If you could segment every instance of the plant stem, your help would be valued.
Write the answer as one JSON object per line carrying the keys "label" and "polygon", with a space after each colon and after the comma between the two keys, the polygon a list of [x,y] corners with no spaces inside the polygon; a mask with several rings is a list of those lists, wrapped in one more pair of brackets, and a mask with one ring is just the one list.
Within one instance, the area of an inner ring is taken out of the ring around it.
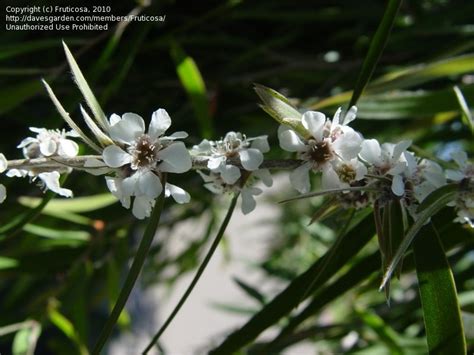
{"label": "plant stem", "polygon": [[[92,352],[93,355],[99,355],[106,342],[110,336],[117,321],[125,305],[142,268],[147,255],[153,240],[160,218],[164,203],[164,188],[163,191],[157,200],[154,207],[144,234],[139,246],[131,267],[124,284],[121,290],[116,303],[104,327],[101,332]],[[166,176],[164,176],[162,183],[164,187],[166,183]]]}
{"label": "plant stem", "polygon": [[219,244],[221,240],[229,222],[233,213],[239,194],[240,193],[236,193],[233,198],[230,205],[226,215],[209,250],[206,255],[204,259],[200,265],[193,279],[188,287],[175,307],[172,312],[155,335],[151,341],[145,349],[142,354],[146,354],[150,351],[153,346],[159,339],[177,314],[193,290],[203,273]]}

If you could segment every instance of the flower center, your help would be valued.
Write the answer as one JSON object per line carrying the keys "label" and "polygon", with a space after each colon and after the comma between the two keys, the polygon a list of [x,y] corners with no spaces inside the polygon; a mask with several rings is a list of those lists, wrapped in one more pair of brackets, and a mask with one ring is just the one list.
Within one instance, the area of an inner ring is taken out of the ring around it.
{"label": "flower center", "polygon": [[309,140],[310,149],[308,153],[310,158],[310,159],[319,164],[321,164],[331,160],[333,154],[330,147],[330,144],[325,140],[321,142],[317,142],[313,140]]}
{"label": "flower center", "polygon": [[144,167],[154,166],[157,161],[157,152],[161,149],[161,145],[157,145],[148,135],[145,134],[136,139],[135,143],[129,149],[129,153],[133,156],[131,167],[135,170],[139,168]]}
{"label": "flower center", "polygon": [[356,176],[356,173],[352,166],[351,166],[347,164],[342,164],[342,165],[339,170],[338,168],[338,173],[340,180],[344,182],[349,183],[355,180]]}

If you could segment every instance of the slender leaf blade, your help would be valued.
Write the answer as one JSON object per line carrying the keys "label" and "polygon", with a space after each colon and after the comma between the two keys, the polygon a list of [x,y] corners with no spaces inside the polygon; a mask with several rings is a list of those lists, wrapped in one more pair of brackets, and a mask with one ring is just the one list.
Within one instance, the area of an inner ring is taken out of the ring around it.
{"label": "slender leaf blade", "polygon": [[389,0],[388,4],[379,26],[374,36],[363,64],[362,69],[359,75],[350,101],[349,108],[356,104],[365,87],[370,80],[384,48],[387,42],[402,0]]}
{"label": "slender leaf blade", "polygon": [[419,236],[414,242],[413,247],[421,299],[428,345],[430,354],[466,354],[466,344],[456,288],[451,270],[438,234],[432,225],[423,228]]}

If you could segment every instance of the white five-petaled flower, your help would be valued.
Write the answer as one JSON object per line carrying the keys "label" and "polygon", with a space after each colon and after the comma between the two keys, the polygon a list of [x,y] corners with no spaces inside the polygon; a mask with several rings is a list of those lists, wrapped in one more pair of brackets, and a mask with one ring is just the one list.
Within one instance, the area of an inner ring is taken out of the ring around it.
{"label": "white five-petaled flower", "polygon": [[450,180],[457,182],[462,182],[464,186],[463,190],[454,204],[457,211],[457,215],[456,222],[469,224],[473,229],[474,227],[474,165],[468,161],[468,157],[466,153],[462,151],[452,153],[451,156],[459,167],[458,171],[450,169],[446,170],[446,177]]}
{"label": "white five-petaled flower", "polygon": [[56,156],[69,157],[75,157],[78,153],[79,149],[77,143],[67,138],[68,137],[78,137],[77,133],[73,131],[66,132],[65,130],[59,130],[57,129],[53,130],[42,128],[29,127],[31,131],[37,133],[36,138],[28,137],[22,140],[22,142],[17,147],[23,149],[23,153],[26,158],[32,158]]}
{"label": "white five-petaled flower", "polygon": [[387,143],[380,145],[376,138],[362,141],[362,148],[360,152],[360,157],[371,166],[370,172],[376,175],[384,176],[388,175],[392,177],[391,190],[396,196],[403,196],[405,192],[405,183],[403,177],[404,172],[407,168],[407,164],[405,154],[407,148],[411,145],[411,141],[402,141],[397,144]]}
{"label": "white five-petaled flower", "polygon": [[360,150],[363,139],[360,134],[346,124],[355,119],[357,110],[354,105],[345,116],[345,120],[341,123],[341,109],[337,110],[332,121],[322,113],[314,111],[308,111],[303,114],[301,122],[308,133],[308,137],[302,137],[287,125],[280,125],[278,135],[281,148],[288,151],[298,153],[298,158],[305,162],[295,170],[290,174],[290,180],[294,188],[301,193],[307,193],[310,188],[309,171],[322,172],[322,188],[343,187],[350,182],[362,179],[365,172],[363,166],[354,161]]}
{"label": "white five-petaled flower", "polygon": [[207,157],[208,159],[207,167],[211,172],[220,174],[224,182],[228,184],[234,184],[241,176],[241,170],[236,166],[232,164],[228,164],[228,159],[241,164],[243,169],[249,171],[253,171],[257,170],[263,161],[263,154],[270,150],[267,140],[267,136],[263,136],[248,138],[238,132],[228,132],[222,140],[216,141],[211,141],[204,139],[200,144],[193,147],[192,154]]}
{"label": "white five-petaled flower", "polygon": [[241,211],[245,214],[252,212],[256,206],[256,201],[254,197],[263,193],[262,189],[253,186],[255,182],[254,176],[259,179],[268,187],[272,186],[273,182],[270,172],[266,169],[261,169],[245,174],[233,184],[229,184],[225,182],[221,174],[217,173],[211,171],[209,175],[207,175],[198,170],[198,172],[205,182],[204,186],[210,191],[216,194],[233,193],[240,192],[241,198]]}
{"label": "white five-petaled flower", "polygon": [[[186,132],[177,132],[169,136],[163,135],[171,124],[171,119],[165,109],[159,109],[153,113],[148,132],[145,132],[145,123],[141,117],[133,113],[126,113],[121,117],[115,114],[110,117],[109,137],[117,144],[107,146],[104,150],[102,156],[106,165],[112,168],[121,168],[117,173],[117,178],[107,178],[107,184],[111,192],[120,199],[124,207],[130,208],[130,197],[135,196],[132,211],[137,218],[143,218],[148,216],[156,198],[160,195],[163,190],[161,179],[161,173],[182,173],[188,171],[192,166],[191,158],[183,142],[175,140],[188,137]],[[165,196],[171,196],[179,203],[189,202],[189,195],[182,189],[174,185],[166,184],[165,189]]]}

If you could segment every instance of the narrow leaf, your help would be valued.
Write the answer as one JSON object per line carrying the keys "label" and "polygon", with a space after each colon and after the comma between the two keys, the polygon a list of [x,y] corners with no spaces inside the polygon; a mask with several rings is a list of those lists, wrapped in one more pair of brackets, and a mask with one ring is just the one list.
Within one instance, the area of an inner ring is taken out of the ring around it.
{"label": "narrow leaf", "polygon": [[[331,248],[325,255],[310,266],[305,272],[301,274],[295,279],[281,292],[243,326],[229,335],[222,344],[209,352],[212,354],[230,354],[235,352],[243,347],[258,336],[262,332],[294,309],[300,302],[304,300],[304,295],[309,296],[335,274],[364,246],[366,245],[373,235],[374,231],[370,215],[362,220],[359,224],[347,233],[346,235],[336,246]],[[334,257],[328,261],[328,255]],[[312,285],[310,290],[308,290],[308,285]],[[317,278],[317,282],[313,281]]]}
{"label": "narrow leaf", "polygon": [[389,0],[388,4],[382,19],[371,42],[368,52],[363,64],[362,69],[358,77],[350,102],[349,107],[351,107],[356,104],[364,89],[368,82],[369,82],[389,37],[392,27],[401,4],[402,0]]}
{"label": "narrow leaf", "polygon": [[461,109],[462,117],[463,121],[470,129],[473,134],[474,134],[474,119],[472,115],[468,105],[461,90],[460,90],[458,86],[454,86],[453,89],[455,93]]}
{"label": "narrow leaf", "polygon": [[292,128],[303,137],[307,137],[311,135],[307,129],[301,124],[302,115],[291,103],[285,96],[275,90],[259,84],[254,84],[254,89],[262,101],[261,108],[276,120],[278,123],[286,125]]}
{"label": "narrow leaf", "polygon": [[87,136],[72,119],[69,114],[64,108],[59,101],[55,95],[52,89],[46,81],[42,79],[42,82],[46,89],[49,96],[57,110],[66,123],[77,133],[78,133],[82,140],[87,144],[93,149],[101,154],[102,149]]}
{"label": "narrow leaf", "polygon": [[173,310],[143,352],[145,354],[152,349],[153,345],[157,343],[160,337],[164,332],[182,307],[196,285],[208,264],[221,240],[234,211],[239,195],[237,192],[234,196],[224,219],[209,250],[200,265],[193,279]]}
{"label": "narrow leaf", "polygon": [[[158,198],[155,204],[136,254],[132,264],[114,307],[101,332],[92,352],[93,355],[99,355],[108,339],[111,335],[114,327],[125,305],[143,266],[154,237],[156,233],[160,218],[164,203],[164,191]],[[166,179],[164,176],[162,184],[166,185]]]}
{"label": "narrow leaf", "polygon": [[448,184],[434,191],[429,195],[425,199],[418,209],[419,214],[418,218],[409,229],[406,234],[389,265],[384,275],[381,285],[379,289],[382,290],[388,282],[401,259],[415,237],[419,231],[431,217],[456,198],[460,187],[456,184]]}
{"label": "narrow leaf", "polygon": [[439,236],[432,224],[422,228],[419,236],[414,242],[413,246],[422,306],[428,345],[430,354],[466,354],[466,344],[456,289],[451,269],[445,255]]}
{"label": "narrow leaf", "polygon": [[199,123],[202,137],[205,138],[209,138],[213,136],[212,120],[210,112],[210,106],[208,101],[205,83],[199,70],[194,60],[190,56],[189,57],[178,43],[173,41],[171,45],[171,55],[175,63],[178,76],[191,102],[194,111]]}
{"label": "narrow leaf", "polygon": [[106,131],[108,131],[109,123],[103,111],[85,78],[82,73],[78,65],[69,49],[63,41],[63,47],[75,81],[78,87],[82,93],[89,107],[93,113],[96,120],[99,125]]}

